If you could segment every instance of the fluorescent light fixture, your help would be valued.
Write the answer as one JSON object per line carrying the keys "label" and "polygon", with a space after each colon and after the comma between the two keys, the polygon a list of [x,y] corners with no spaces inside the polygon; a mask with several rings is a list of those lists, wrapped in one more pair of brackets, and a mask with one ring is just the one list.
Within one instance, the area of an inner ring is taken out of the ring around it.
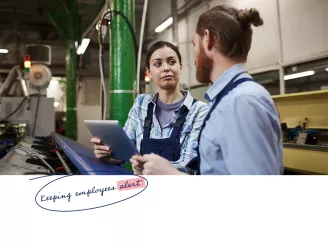
{"label": "fluorescent light fixture", "polygon": [[58,107],[59,106],[59,102],[54,102],[54,107]]}
{"label": "fluorescent light fixture", "polygon": [[8,54],[8,49],[0,49],[0,53],[6,54],[7,52]]}
{"label": "fluorescent light fixture", "polygon": [[328,68],[326,68],[325,69],[328,73]]}
{"label": "fluorescent light fixture", "polygon": [[311,70],[309,71],[307,71],[293,74],[287,75],[284,76],[284,80],[287,80],[299,78],[313,75],[315,74],[315,71]]}
{"label": "fluorescent light fixture", "polygon": [[84,38],[81,43],[82,44],[78,47],[77,52],[77,54],[80,55],[84,54],[84,53],[88,46],[90,42],[90,39],[86,38]]}
{"label": "fluorescent light fixture", "polygon": [[174,18],[170,17],[168,19],[158,26],[155,30],[155,32],[159,33],[163,31],[171,25],[172,25],[173,21],[173,19]]}

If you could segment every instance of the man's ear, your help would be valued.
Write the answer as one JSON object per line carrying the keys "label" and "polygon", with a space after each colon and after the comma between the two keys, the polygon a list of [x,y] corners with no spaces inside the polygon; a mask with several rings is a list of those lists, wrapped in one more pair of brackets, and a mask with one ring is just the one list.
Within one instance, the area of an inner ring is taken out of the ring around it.
{"label": "man's ear", "polygon": [[203,43],[205,48],[210,51],[213,47],[213,43],[212,36],[209,30],[207,29],[205,29],[203,37]]}

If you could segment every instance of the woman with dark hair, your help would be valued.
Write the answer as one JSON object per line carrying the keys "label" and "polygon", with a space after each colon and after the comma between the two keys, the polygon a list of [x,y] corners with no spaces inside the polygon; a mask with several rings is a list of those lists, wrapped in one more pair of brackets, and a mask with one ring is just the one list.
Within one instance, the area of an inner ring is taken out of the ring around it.
{"label": "woman with dark hair", "polygon": [[[152,45],[147,54],[147,75],[156,83],[157,91],[156,95],[145,94],[139,95],[136,99],[133,106],[130,111],[124,129],[129,138],[134,142],[141,154],[146,154],[155,153],[171,161],[173,166],[186,172],[185,165],[197,155],[198,137],[202,123],[208,111],[208,106],[203,102],[193,99],[190,93],[179,89],[179,83],[182,67],[182,62],[181,55],[177,47],[168,42],[160,41]],[[91,142],[95,143],[94,152],[97,158],[102,158],[110,157],[111,151],[109,146],[103,146],[100,139],[92,138]]]}

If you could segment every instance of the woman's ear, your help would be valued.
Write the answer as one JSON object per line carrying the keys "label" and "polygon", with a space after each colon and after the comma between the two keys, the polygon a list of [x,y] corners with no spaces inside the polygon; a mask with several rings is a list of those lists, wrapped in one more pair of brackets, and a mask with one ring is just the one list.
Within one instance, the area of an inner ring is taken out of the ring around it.
{"label": "woman's ear", "polygon": [[148,67],[146,67],[146,74],[151,80],[152,78],[150,71]]}
{"label": "woman's ear", "polygon": [[182,64],[180,64],[180,76],[182,73],[182,68],[183,68]]}

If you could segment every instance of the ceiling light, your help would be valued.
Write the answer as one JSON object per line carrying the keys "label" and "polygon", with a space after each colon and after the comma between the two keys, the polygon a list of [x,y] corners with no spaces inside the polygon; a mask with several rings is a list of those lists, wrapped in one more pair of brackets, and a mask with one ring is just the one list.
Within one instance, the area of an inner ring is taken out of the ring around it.
{"label": "ceiling light", "polygon": [[54,102],[54,107],[58,107],[59,106],[59,102]]}
{"label": "ceiling light", "polygon": [[284,76],[284,80],[287,80],[299,78],[313,75],[315,74],[315,71],[311,70],[309,71],[307,71],[293,74],[287,75]]}
{"label": "ceiling light", "polygon": [[168,19],[158,26],[155,30],[155,32],[159,33],[163,31],[171,25],[172,25],[173,21],[173,19],[174,18],[170,17]]}
{"label": "ceiling light", "polygon": [[7,52],[8,54],[8,49],[0,49],[0,53],[6,54]]}
{"label": "ceiling light", "polygon": [[78,47],[77,52],[77,54],[80,55],[84,54],[84,53],[88,46],[90,42],[90,39],[86,38],[84,38],[81,43],[82,44]]}

